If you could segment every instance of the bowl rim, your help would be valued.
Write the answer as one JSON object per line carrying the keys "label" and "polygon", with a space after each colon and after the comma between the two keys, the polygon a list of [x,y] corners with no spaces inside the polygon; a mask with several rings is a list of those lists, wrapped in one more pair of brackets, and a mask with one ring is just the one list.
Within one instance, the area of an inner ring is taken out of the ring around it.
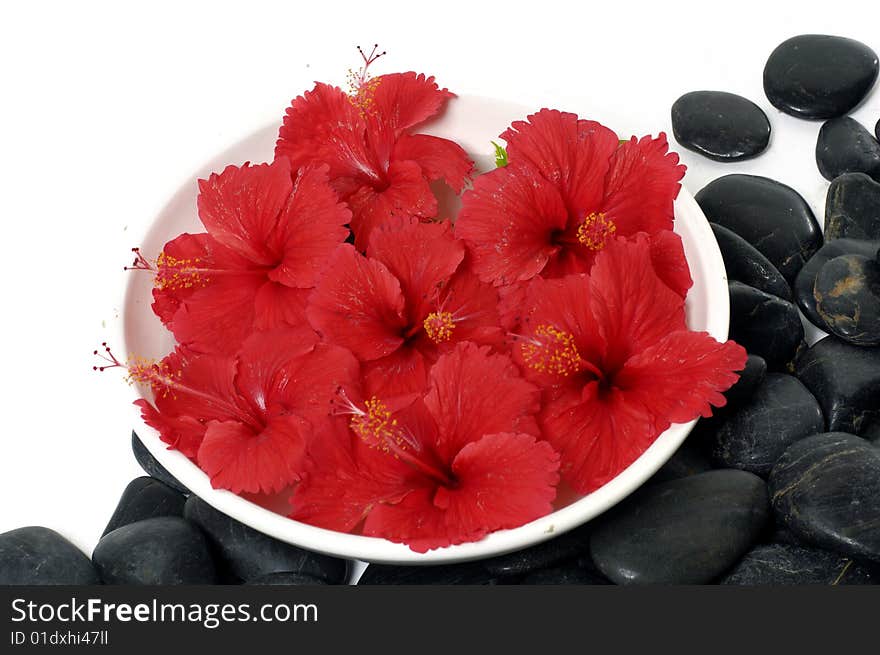
{"label": "bowl rim", "polygon": [[[640,487],[674,454],[696,423],[674,424],[628,467],[599,489],[545,516],[515,528],[496,531],[479,540],[418,553],[405,545],[380,538],[338,532],[314,526],[294,520],[227,490],[212,488],[208,475],[179,451],[171,450],[161,440],[157,431],[144,423],[138,407],[131,404],[136,433],[153,457],[194,494],[221,512],[269,536],[306,549],[338,557],[387,564],[427,565],[469,561],[499,555],[532,546],[584,524],[612,507]],[[682,186],[675,202],[676,228],[685,225],[700,248],[700,264],[709,273],[705,280],[711,304],[707,309],[705,330],[720,342],[728,338],[729,304],[726,273],[719,248],[708,221],[692,195]],[[129,352],[126,327],[130,304],[136,303],[134,278],[130,278],[125,285],[118,327],[118,338],[125,353]],[[141,235],[145,239],[157,221],[181,196],[194,192],[189,188],[202,172],[198,171],[184,182],[145,227]],[[268,128],[263,126],[233,143],[208,161],[213,162],[242,147]],[[502,103],[506,108],[516,107],[524,116],[532,112],[512,102],[472,95],[461,95],[456,102],[468,101]],[[132,385],[133,400],[143,398],[136,386]],[[680,215],[687,217],[684,222],[679,221]]]}

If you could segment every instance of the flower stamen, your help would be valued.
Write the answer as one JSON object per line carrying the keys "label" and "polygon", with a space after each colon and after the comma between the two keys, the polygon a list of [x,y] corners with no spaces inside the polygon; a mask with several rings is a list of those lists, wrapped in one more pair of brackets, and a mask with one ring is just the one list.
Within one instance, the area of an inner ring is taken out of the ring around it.
{"label": "flower stamen", "polygon": [[579,242],[591,250],[596,251],[601,250],[606,244],[607,240],[615,234],[617,228],[614,222],[606,217],[605,213],[599,212],[590,212],[585,218],[578,228],[577,233],[577,238]]}
{"label": "flower stamen", "polygon": [[356,72],[349,69],[346,76],[349,89],[349,97],[352,103],[359,108],[362,116],[370,113],[373,102],[374,93],[380,82],[381,78],[371,78],[368,71],[370,65],[386,53],[386,51],[378,52],[378,44],[374,44],[373,48],[368,56],[360,46],[356,46],[365,64]]}
{"label": "flower stamen", "polygon": [[453,314],[447,311],[439,311],[437,312],[431,312],[424,320],[423,325],[425,332],[432,341],[437,344],[449,341],[452,337],[455,326],[455,320]]}
{"label": "flower stamen", "polygon": [[575,342],[575,337],[570,333],[559,329],[551,325],[543,324],[536,329],[533,336],[521,344],[521,353],[526,364],[531,368],[539,372],[562,376],[569,376],[585,368],[585,363],[578,352]]}

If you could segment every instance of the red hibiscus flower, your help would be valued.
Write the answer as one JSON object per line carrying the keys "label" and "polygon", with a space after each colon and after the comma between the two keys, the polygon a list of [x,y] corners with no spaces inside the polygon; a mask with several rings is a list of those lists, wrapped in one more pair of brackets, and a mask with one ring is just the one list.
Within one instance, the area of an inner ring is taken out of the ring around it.
{"label": "red hibiscus flower", "polygon": [[[339,386],[352,384],[359,374],[357,361],[349,352],[339,347],[318,343],[318,336],[308,328],[260,331],[248,338],[236,355],[193,353],[181,348],[157,363],[138,361],[127,364],[130,380],[151,386],[155,399],[152,404],[144,399],[137,400],[145,422],[159,431],[162,440],[192,459],[210,476],[213,486],[239,492],[276,492],[298,480],[305,466],[307,448],[314,432],[323,433],[329,404]],[[110,354],[112,366],[124,366]]]}
{"label": "red hibiscus flower", "polygon": [[596,122],[578,119],[574,114],[545,109],[515,124],[500,136],[506,140],[509,164],[476,178],[473,188],[465,193],[456,225],[456,235],[465,240],[474,257],[475,269],[482,279],[500,286],[528,280],[539,274],[546,278],[589,272],[598,253],[615,238],[630,237],[641,232],[664,236],[652,241],[651,255],[664,282],[683,296],[691,284],[679,238],[670,232],[673,226],[673,205],[685,167],[678,164],[678,155],[669,152],[666,137],[633,139],[620,145],[617,134]]}
{"label": "red hibiscus flower", "polygon": [[466,340],[484,344],[500,344],[503,340],[497,309],[497,294],[491,285],[480,282],[467,265],[464,246],[452,236],[449,223],[422,223],[414,218],[394,218],[373,232],[365,257],[348,244],[337,247],[309,300],[306,312],[311,325],[329,342],[348,348],[363,362],[368,392],[385,396],[421,390],[427,382],[427,370],[440,354],[447,352],[457,343]]}
{"label": "red hibiscus flower", "polygon": [[649,240],[643,235],[632,241],[611,241],[596,259],[591,275],[577,274],[553,280],[535,279],[526,292],[526,310],[522,323],[524,332],[513,354],[528,378],[544,388],[544,404],[540,418],[543,434],[562,454],[562,475],[578,493],[587,493],[603,485],[632,463],[672,423],[686,422],[726,404],[722,393],[739,378],[735,372],[742,369],[747,356],[743,348],[733,342],[719,343],[705,333],[686,329],[683,299],[664,284],[651,265]]}
{"label": "red hibiscus flower", "polygon": [[[289,162],[282,160],[271,164],[232,166],[199,182],[198,214],[208,233],[183,234],[166,244],[157,261],[153,309],[181,344],[195,351],[233,354],[253,331],[305,324],[304,309],[307,296],[328,256],[347,237],[350,212],[339,201],[327,181],[327,168],[307,168],[293,175]],[[137,268],[152,268],[141,256]]]}
{"label": "red hibiscus flower", "polygon": [[426,394],[402,408],[375,396],[366,401],[353,401],[343,393],[349,420],[339,423],[327,439],[315,440],[312,452],[313,470],[294,491],[292,517],[325,528],[350,532],[363,523],[362,533],[405,543],[418,552],[478,539],[495,530],[516,527],[551,512],[558,476],[559,456],[547,442],[537,440],[538,431],[534,416],[539,406],[539,390],[521,378],[515,366],[506,355],[491,354],[488,348],[465,342],[440,358],[430,371],[430,386]]}
{"label": "red hibiscus flower", "polygon": [[462,189],[474,165],[462,148],[452,141],[428,135],[412,133],[412,129],[441,112],[447,100],[455,96],[447,90],[439,88],[433,78],[411,72],[390,74],[367,79],[366,70],[375,57],[367,58],[352,96],[335,87],[317,82],[314,89],[296,98],[286,112],[275,150],[276,159],[287,158],[296,167],[314,163],[329,164],[331,183],[353,212],[351,223],[356,247],[362,251],[366,248],[373,229],[393,215],[414,216],[425,219],[437,216],[438,204],[428,182],[441,179],[457,193]]}

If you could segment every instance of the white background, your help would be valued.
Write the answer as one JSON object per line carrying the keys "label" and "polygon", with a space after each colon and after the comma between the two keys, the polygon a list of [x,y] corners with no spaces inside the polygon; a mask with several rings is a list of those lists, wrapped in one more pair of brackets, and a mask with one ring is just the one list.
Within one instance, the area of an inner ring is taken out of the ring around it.
{"label": "white background", "polygon": [[[130,395],[119,374],[93,374],[91,350],[115,333],[128,253],[170,194],[208,158],[257,128],[280,119],[289,100],[320,80],[344,85],[346,70],[359,64],[354,46],[378,42],[390,53],[377,64],[376,73],[412,70],[433,74],[451,90],[570,110],[601,120],[625,134],[670,131],[669,107],[681,93],[698,89],[720,89],[746,95],[767,111],[774,129],[770,150],[757,160],[733,165],[715,164],[685,151],[681,153],[690,170],[684,182],[692,193],[724,172],[749,172],[771,176],[800,189],[820,218],[827,184],[817,172],[813,155],[818,123],[797,120],[774,111],[762,93],[761,76],[766,57],[781,40],[802,32],[852,36],[880,51],[880,8],[870,2],[608,2],[599,7],[586,2],[378,2],[153,2],[146,3],[48,2],[4,3],[0,13],[0,275],[3,320],[0,337],[0,532],[33,523],[53,527],[90,553],[127,482],[141,473],[130,453]],[[880,116],[880,93],[876,92],[853,114],[871,129]]]}

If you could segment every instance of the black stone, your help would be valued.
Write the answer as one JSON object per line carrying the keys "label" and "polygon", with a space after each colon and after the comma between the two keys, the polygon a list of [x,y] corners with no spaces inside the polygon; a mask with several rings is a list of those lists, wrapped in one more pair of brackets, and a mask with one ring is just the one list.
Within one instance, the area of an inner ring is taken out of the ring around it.
{"label": "black stone", "polygon": [[712,463],[695,434],[690,436],[686,440],[672,456],[650,479],[647,484],[661,483],[702,473],[712,469]]}
{"label": "black stone", "polygon": [[822,326],[824,322],[817,312],[815,299],[813,294],[815,282],[819,272],[826,262],[836,257],[847,254],[856,254],[871,257],[875,255],[880,245],[880,241],[866,241],[848,238],[835,238],[824,245],[806,264],[799,273],[794,284],[795,298],[798,306],[810,322],[817,326]]}
{"label": "black stone", "polygon": [[737,234],[720,225],[710,224],[717,240],[724,262],[728,279],[733,281],[737,281],[789,301],[793,300],[791,289],[788,283],[774,266],[759,251]]}
{"label": "black stone", "polygon": [[880,562],[880,450],[865,440],[851,434],[832,432],[811,436],[792,445],[778,461],[769,479],[772,504],[777,516],[799,537],[812,544],[859,559]]}
{"label": "black stone", "polygon": [[718,465],[746,470],[761,476],[766,476],[783,452],[794,442],[824,430],[824,422],[819,403],[810,391],[795,377],[771,372],[749,402],[734,413],[722,424],[715,437],[713,457]]}
{"label": "black stone", "polygon": [[880,120],[879,118],[877,122],[875,125],[875,136],[879,141],[880,139]]}
{"label": "black stone", "polygon": [[142,520],[159,516],[182,516],[186,498],[182,493],[157,479],[150,477],[139,477],[129,483],[123,493],[115,511],[104,531],[102,536],[122,526]]}
{"label": "black stone", "polygon": [[573,564],[534,571],[520,580],[518,584],[533,585],[607,585],[611,582],[599,574]]}
{"label": "black stone", "polygon": [[861,348],[846,343],[833,336],[828,336],[817,342],[797,360],[795,374],[810,389],[822,407],[827,430],[845,432],[861,435],[880,429],[880,348]]}
{"label": "black stone", "polygon": [[192,496],[187,500],[184,510],[184,517],[201,527],[214,549],[215,557],[222,571],[241,580],[251,580],[270,573],[281,572],[295,572],[323,579],[330,584],[344,583],[348,575],[348,561],[306,550],[270,537],[223,514],[196,496]]}
{"label": "black stone", "polygon": [[820,172],[826,179],[831,180],[846,173],[864,173],[876,180],[880,180],[880,144],[860,123],[849,117],[841,117],[832,119],[823,124],[819,132],[816,148],[816,161]]}
{"label": "black stone", "polygon": [[490,573],[478,562],[430,566],[409,566],[370,564],[366,569],[356,584],[360,585],[489,585],[498,583],[498,577]]}
{"label": "black stone", "polygon": [[137,462],[148,475],[162,481],[170,486],[187,495],[191,493],[187,487],[180,482],[160,463],[155,459],[134,431],[132,431],[131,438],[132,451]]}
{"label": "black stone", "polygon": [[147,519],[121,527],[101,538],[93,552],[93,561],[105,584],[151,585],[215,584],[218,577],[206,538],[196,526],[179,517],[164,516]]}
{"label": "black stone", "polygon": [[100,579],[97,572],[88,557],[73,544],[55,531],[41,526],[29,526],[16,529],[0,534],[0,585],[89,585],[100,584]]}
{"label": "black stone", "polygon": [[749,354],[747,358],[745,368],[739,372],[740,378],[733,386],[724,393],[728,403],[723,409],[727,412],[734,410],[751,399],[755,392],[765,380],[767,372],[767,363],[761,356]]}
{"label": "black stone", "polygon": [[772,128],[766,115],[755,103],[741,96],[721,91],[693,91],[682,96],[672,105],[671,116],[673,132],[676,140],[683,146],[716,161],[722,162],[744,160],[757,156],[767,148]]}
{"label": "black stone", "polygon": [[742,174],[730,174],[712,181],[696,194],[696,199],[709,221],[716,223],[736,233],[757,249],[774,265],[787,281],[791,282],[803,265],[822,245],[822,233],[809,205],[794,189],[769,178]]}
{"label": "black stone", "polygon": [[857,255],[843,255],[829,261],[821,268],[814,285],[817,312],[824,322],[821,326],[831,333],[850,343],[861,346],[880,346],[880,266],[876,260]]}
{"label": "black stone", "polygon": [[860,42],[841,37],[824,35],[799,35],[784,41],[770,55],[764,69],[763,78],[764,90],[770,102],[781,111],[800,118],[821,119],[844,115],[860,103],[873,86],[878,74],[878,58],[872,50]]}
{"label": "black stone", "polygon": [[829,187],[826,197],[824,233],[826,240],[848,237],[856,239],[880,240],[880,184],[863,173],[848,173],[835,178]]}
{"label": "black stone", "polygon": [[311,585],[327,585],[326,581],[317,577],[295,572],[276,572],[267,574],[246,582],[245,584],[251,586],[288,586]]}
{"label": "black stone", "polygon": [[770,514],[765,484],[760,478],[748,472],[736,470],[716,470],[660,484],[643,487],[618,507],[594,530],[590,545],[593,560],[604,575],[617,584],[698,584],[710,582],[728,570],[752,545],[764,529]]}
{"label": "black stone", "polygon": [[763,358],[770,370],[781,370],[792,361],[804,337],[804,330],[796,307],[791,303],[738,282],[730,282],[728,286],[730,295],[730,338],[743,346],[749,353],[756,354]]}
{"label": "black stone", "polygon": [[877,582],[869,569],[859,565],[850,558],[824,550],[782,543],[758,545],[751,551],[721,580],[721,584],[732,585],[850,585],[873,584]]}
{"label": "black stone", "polygon": [[586,525],[534,546],[484,560],[480,564],[491,574],[497,576],[511,576],[524,574],[534,570],[548,568],[559,563],[589,552],[590,525]]}

